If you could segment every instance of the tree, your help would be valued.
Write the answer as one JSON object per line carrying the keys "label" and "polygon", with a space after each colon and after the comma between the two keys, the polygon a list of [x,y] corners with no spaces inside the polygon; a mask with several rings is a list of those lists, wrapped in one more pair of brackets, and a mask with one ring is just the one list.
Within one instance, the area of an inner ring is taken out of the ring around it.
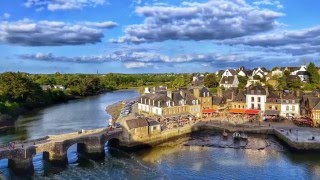
{"label": "tree", "polygon": [[21,73],[17,73],[7,72],[9,73],[4,73],[0,75],[0,96],[3,101],[7,100],[11,102],[24,103],[31,105],[32,104],[38,104],[42,102],[41,99],[43,95],[43,92],[41,88],[37,83],[33,82],[31,78],[30,78],[26,75]]}
{"label": "tree", "polygon": [[238,88],[240,89],[244,89],[246,86],[248,79],[248,77],[244,76],[238,76],[239,83]]}
{"label": "tree", "polygon": [[301,78],[296,78],[292,79],[287,79],[287,86],[288,88],[293,90],[301,88],[302,84],[303,85],[300,79]]}
{"label": "tree", "polygon": [[209,74],[206,76],[205,75],[204,81],[204,85],[209,88],[214,88],[219,86],[219,82],[217,76],[215,74],[211,73]]}
{"label": "tree", "polygon": [[285,77],[289,77],[290,75],[290,71],[286,70],[285,70],[283,74],[284,74]]}
{"label": "tree", "polygon": [[312,62],[310,62],[307,68],[307,72],[309,73],[309,83],[314,84],[319,84],[320,82],[320,76],[318,72],[318,70],[314,63]]}

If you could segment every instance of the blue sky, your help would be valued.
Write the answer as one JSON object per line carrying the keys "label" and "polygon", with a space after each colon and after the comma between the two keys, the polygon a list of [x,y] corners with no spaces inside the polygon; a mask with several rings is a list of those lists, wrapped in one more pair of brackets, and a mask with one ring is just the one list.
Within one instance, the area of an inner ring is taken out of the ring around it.
{"label": "blue sky", "polygon": [[111,72],[126,73],[191,72],[213,72],[220,69],[231,68],[236,68],[243,65],[249,68],[263,66],[269,68],[276,66],[299,66],[305,61],[312,61],[320,66],[320,20],[319,1],[311,0],[298,1],[286,0],[11,0],[9,1],[0,1],[0,72],[9,71],[20,71],[32,73],[53,73],[57,72],[68,73],[107,73]]}

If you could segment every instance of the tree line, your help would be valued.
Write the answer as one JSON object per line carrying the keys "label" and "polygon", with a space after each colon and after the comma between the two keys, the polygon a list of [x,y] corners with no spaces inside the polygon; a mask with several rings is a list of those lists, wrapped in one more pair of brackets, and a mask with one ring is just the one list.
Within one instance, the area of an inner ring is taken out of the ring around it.
{"label": "tree line", "polygon": [[[103,92],[120,89],[134,88],[148,86],[152,86],[165,85],[172,88],[183,87],[188,85],[191,81],[191,75],[183,74],[116,74],[112,73],[106,74],[62,74],[58,73],[52,74],[34,74],[8,72],[0,74],[0,114],[19,114],[19,109],[30,109],[60,102],[77,97],[82,97],[96,95]],[[58,85],[64,89],[53,88]],[[46,88],[42,89],[45,84]]]}

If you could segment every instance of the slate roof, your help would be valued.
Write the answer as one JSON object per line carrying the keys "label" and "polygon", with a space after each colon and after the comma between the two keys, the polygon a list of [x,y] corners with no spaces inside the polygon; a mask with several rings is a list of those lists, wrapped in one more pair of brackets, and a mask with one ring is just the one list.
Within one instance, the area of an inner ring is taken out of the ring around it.
{"label": "slate roof", "polygon": [[212,104],[215,105],[219,105],[224,103],[224,99],[221,97],[217,96],[213,96],[212,99]]}
{"label": "slate roof", "polygon": [[226,70],[230,70],[229,71],[233,76],[237,75],[237,71],[233,69],[228,69]]}
{"label": "slate roof", "polygon": [[244,92],[240,92],[235,96],[234,101],[237,102],[246,102],[246,96]]}
{"label": "slate roof", "polygon": [[306,71],[299,71],[299,73],[298,71],[296,75],[308,75],[310,74]]}
{"label": "slate roof", "polygon": [[266,95],[266,90],[260,85],[256,86],[250,86],[252,87],[248,88],[247,93],[249,95]]}
{"label": "slate roof", "polygon": [[148,121],[148,125],[151,126],[161,125],[160,124],[158,121],[149,119]]}
{"label": "slate roof", "polygon": [[143,118],[138,118],[140,119],[134,119],[126,120],[126,123],[129,129],[133,129],[141,127],[148,127],[148,122],[147,120]]}
{"label": "slate roof", "polygon": [[224,76],[224,78],[223,76],[220,82],[220,84],[233,84],[235,77],[233,76],[227,76],[229,77]]}
{"label": "slate roof", "polygon": [[291,72],[292,72],[296,71],[300,69],[300,67],[282,67],[279,69],[283,71],[287,69]]}
{"label": "slate roof", "polygon": [[230,88],[226,90],[225,90],[223,94],[223,98],[228,99],[232,99],[232,92],[234,93],[234,97],[238,92],[238,89],[236,88]]}
{"label": "slate roof", "polygon": [[269,91],[269,93],[267,97],[267,98],[274,99],[280,99],[280,95],[279,97],[275,92]]}
{"label": "slate roof", "polygon": [[300,99],[293,94],[295,93],[283,93],[282,98],[283,99],[289,100]]}

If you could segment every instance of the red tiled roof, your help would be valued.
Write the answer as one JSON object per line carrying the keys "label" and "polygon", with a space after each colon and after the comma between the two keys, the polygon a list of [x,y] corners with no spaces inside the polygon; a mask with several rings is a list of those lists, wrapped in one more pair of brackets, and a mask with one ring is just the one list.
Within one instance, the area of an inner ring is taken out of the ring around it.
{"label": "red tiled roof", "polygon": [[247,109],[232,109],[228,112],[233,113],[240,114],[244,114],[246,110]]}
{"label": "red tiled roof", "polygon": [[246,114],[255,115],[259,114],[260,110],[249,109],[245,111]]}
{"label": "red tiled roof", "polygon": [[202,113],[213,113],[217,110],[211,109],[204,109],[203,108]]}

